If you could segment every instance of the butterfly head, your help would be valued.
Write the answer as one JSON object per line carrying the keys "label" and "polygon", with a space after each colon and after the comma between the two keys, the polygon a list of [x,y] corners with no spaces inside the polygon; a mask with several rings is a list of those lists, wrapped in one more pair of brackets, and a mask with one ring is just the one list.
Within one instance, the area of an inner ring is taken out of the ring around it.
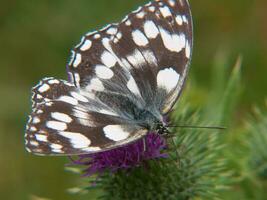
{"label": "butterfly head", "polygon": [[139,121],[141,122],[140,125],[141,126],[146,128],[151,131],[156,131],[159,135],[163,135],[169,133],[168,129],[167,128],[163,118],[159,112],[154,111],[156,110],[150,111],[145,109],[139,111],[137,116],[136,116]]}
{"label": "butterfly head", "polygon": [[159,123],[157,126],[156,130],[159,135],[165,135],[169,133],[170,133],[170,132],[166,126],[162,123]]}

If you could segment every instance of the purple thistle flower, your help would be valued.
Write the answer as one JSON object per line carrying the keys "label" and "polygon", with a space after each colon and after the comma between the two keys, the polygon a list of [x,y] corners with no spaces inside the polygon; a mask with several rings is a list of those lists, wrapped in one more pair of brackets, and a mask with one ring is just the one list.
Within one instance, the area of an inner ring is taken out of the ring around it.
{"label": "purple thistle flower", "polygon": [[[97,173],[102,173],[107,170],[113,173],[121,169],[128,169],[139,166],[143,163],[148,160],[168,157],[167,153],[162,151],[167,148],[166,140],[159,135],[155,133],[148,133],[145,137],[145,150],[144,147],[144,140],[142,139],[139,140],[126,146],[121,147],[103,152],[92,154],[79,155],[77,159],[71,158],[73,164],[86,167],[84,176],[90,176]],[[69,73],[69,67],[67,64],[66,69],[68,75],[68,79],[71,83],[71,78]]]}
{"label": "purple thistle flower", "polygon": [[94,154],[79,155],[77,159],[71,159],[75,165],[85,166],[86,167],[84,176],[90,176],[96,173],[100,174],[107,170],[113,173],[121,169],[128,169],[139,166],[143,163],[148,160],[161,158],[165,158],[168,156],[166,152],[162,151],[167,148],[166,140],[159,135],[155,133],[148,133],[145,137],[145,150],[144,147],[144,140],[142,139],[134,143],[121,147],[107,151]]}

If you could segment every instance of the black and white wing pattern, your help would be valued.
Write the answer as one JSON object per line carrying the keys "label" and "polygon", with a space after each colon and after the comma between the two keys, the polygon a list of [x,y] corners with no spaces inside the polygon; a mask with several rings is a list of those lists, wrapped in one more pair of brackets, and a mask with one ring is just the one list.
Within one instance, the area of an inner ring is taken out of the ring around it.
{"label": "black and white wing pattern", "polygon": [[192,21],[188,0],[156,0],[127,15],[119,24],[111,24],[100,30],[86,34],[78,45],[73,49],[71,58],[68,67],[69,82],[51,78],[44,78],[33,90],[33,109],[27,125],[25,137],[27,151],[42,155],[68,155],[94,153],[118,147],[134,141],[144,136],[149,128],[140,125],[142,113],[147,110],[159,118],[168,112],[172,108],[180,93],[186,77],[191,56],[192,46]]}
{"label": "black and white wing pattern", "polygon": [[135,140],[145,135],[147,130],[141,128],[134,125],[129,126],[127,119],[123,119],[113,112],[104,104],[94,101],[95,97],[92,94],[77,88],[68,82],[52,78],[44,78],[37,86],[33,88],[33,111],[29,117],[25,135],[26,145],[26,149],[30,152],[41,155],[70,155],[92,153],[98,152],[116,147]]}
{"label": "black and white wing pattern", "polygon": [[82,38],[81,43],[74,48],[72,58],[69,64],[69,75],[72,79],[74,84],[79,87],[86,87],[90,86],[90,80],[96,77],[101,79],[106,91],[117,92],[137,97],[139,102],[146,106],[152,103],[164,114],[168,112],[176,101],[180,93],[188,71],[188,66],[191,58],[192,44],[192,22],[190,8],[187,0],[159,0],[151,2],[126,16],[121,23],[109,25],[97,32],[89,33]]}

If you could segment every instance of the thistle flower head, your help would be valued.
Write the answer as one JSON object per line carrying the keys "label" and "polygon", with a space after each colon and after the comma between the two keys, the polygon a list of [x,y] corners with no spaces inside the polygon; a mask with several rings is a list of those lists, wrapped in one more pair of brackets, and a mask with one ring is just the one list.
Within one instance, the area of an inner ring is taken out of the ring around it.
{"label": "thistle flower head", "polygon": [[128,169],[142,165],[145,161],[153,159],[164,158],[168,156],[163,150],[167,148],[166,142],[162,137],[157,134],[153,133],[148,133],[144,138],[134,143],[125,146],[99,153],[86,155],[79,155],[77,159],[73,160],[74,164],[84,166],[86,167],[85,172],[85,176],[89,176],[98,173],[102,173],[105,171],[115,172],[121,169]]}

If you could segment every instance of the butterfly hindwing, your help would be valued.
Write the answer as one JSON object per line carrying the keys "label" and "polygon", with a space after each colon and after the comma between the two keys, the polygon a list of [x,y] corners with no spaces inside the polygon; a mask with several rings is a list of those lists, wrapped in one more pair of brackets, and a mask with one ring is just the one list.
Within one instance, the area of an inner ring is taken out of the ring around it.
{"label": "butterfly hindwing", "polygon": [[27,150],[40,155],[67,155],[82,154],[101,151],[117,147],[125,143],[131,142],[143,136],[147,132],[144,130],[137,126],[131,124],[127,121],[118,116],[119,115],[98,103],[94,104],[91,94],[87,96],[87,93],[78,93],[76,87],[64,81],[51,78],[44,78],[33,90],[33,111],[29,117],[25,137]]}

